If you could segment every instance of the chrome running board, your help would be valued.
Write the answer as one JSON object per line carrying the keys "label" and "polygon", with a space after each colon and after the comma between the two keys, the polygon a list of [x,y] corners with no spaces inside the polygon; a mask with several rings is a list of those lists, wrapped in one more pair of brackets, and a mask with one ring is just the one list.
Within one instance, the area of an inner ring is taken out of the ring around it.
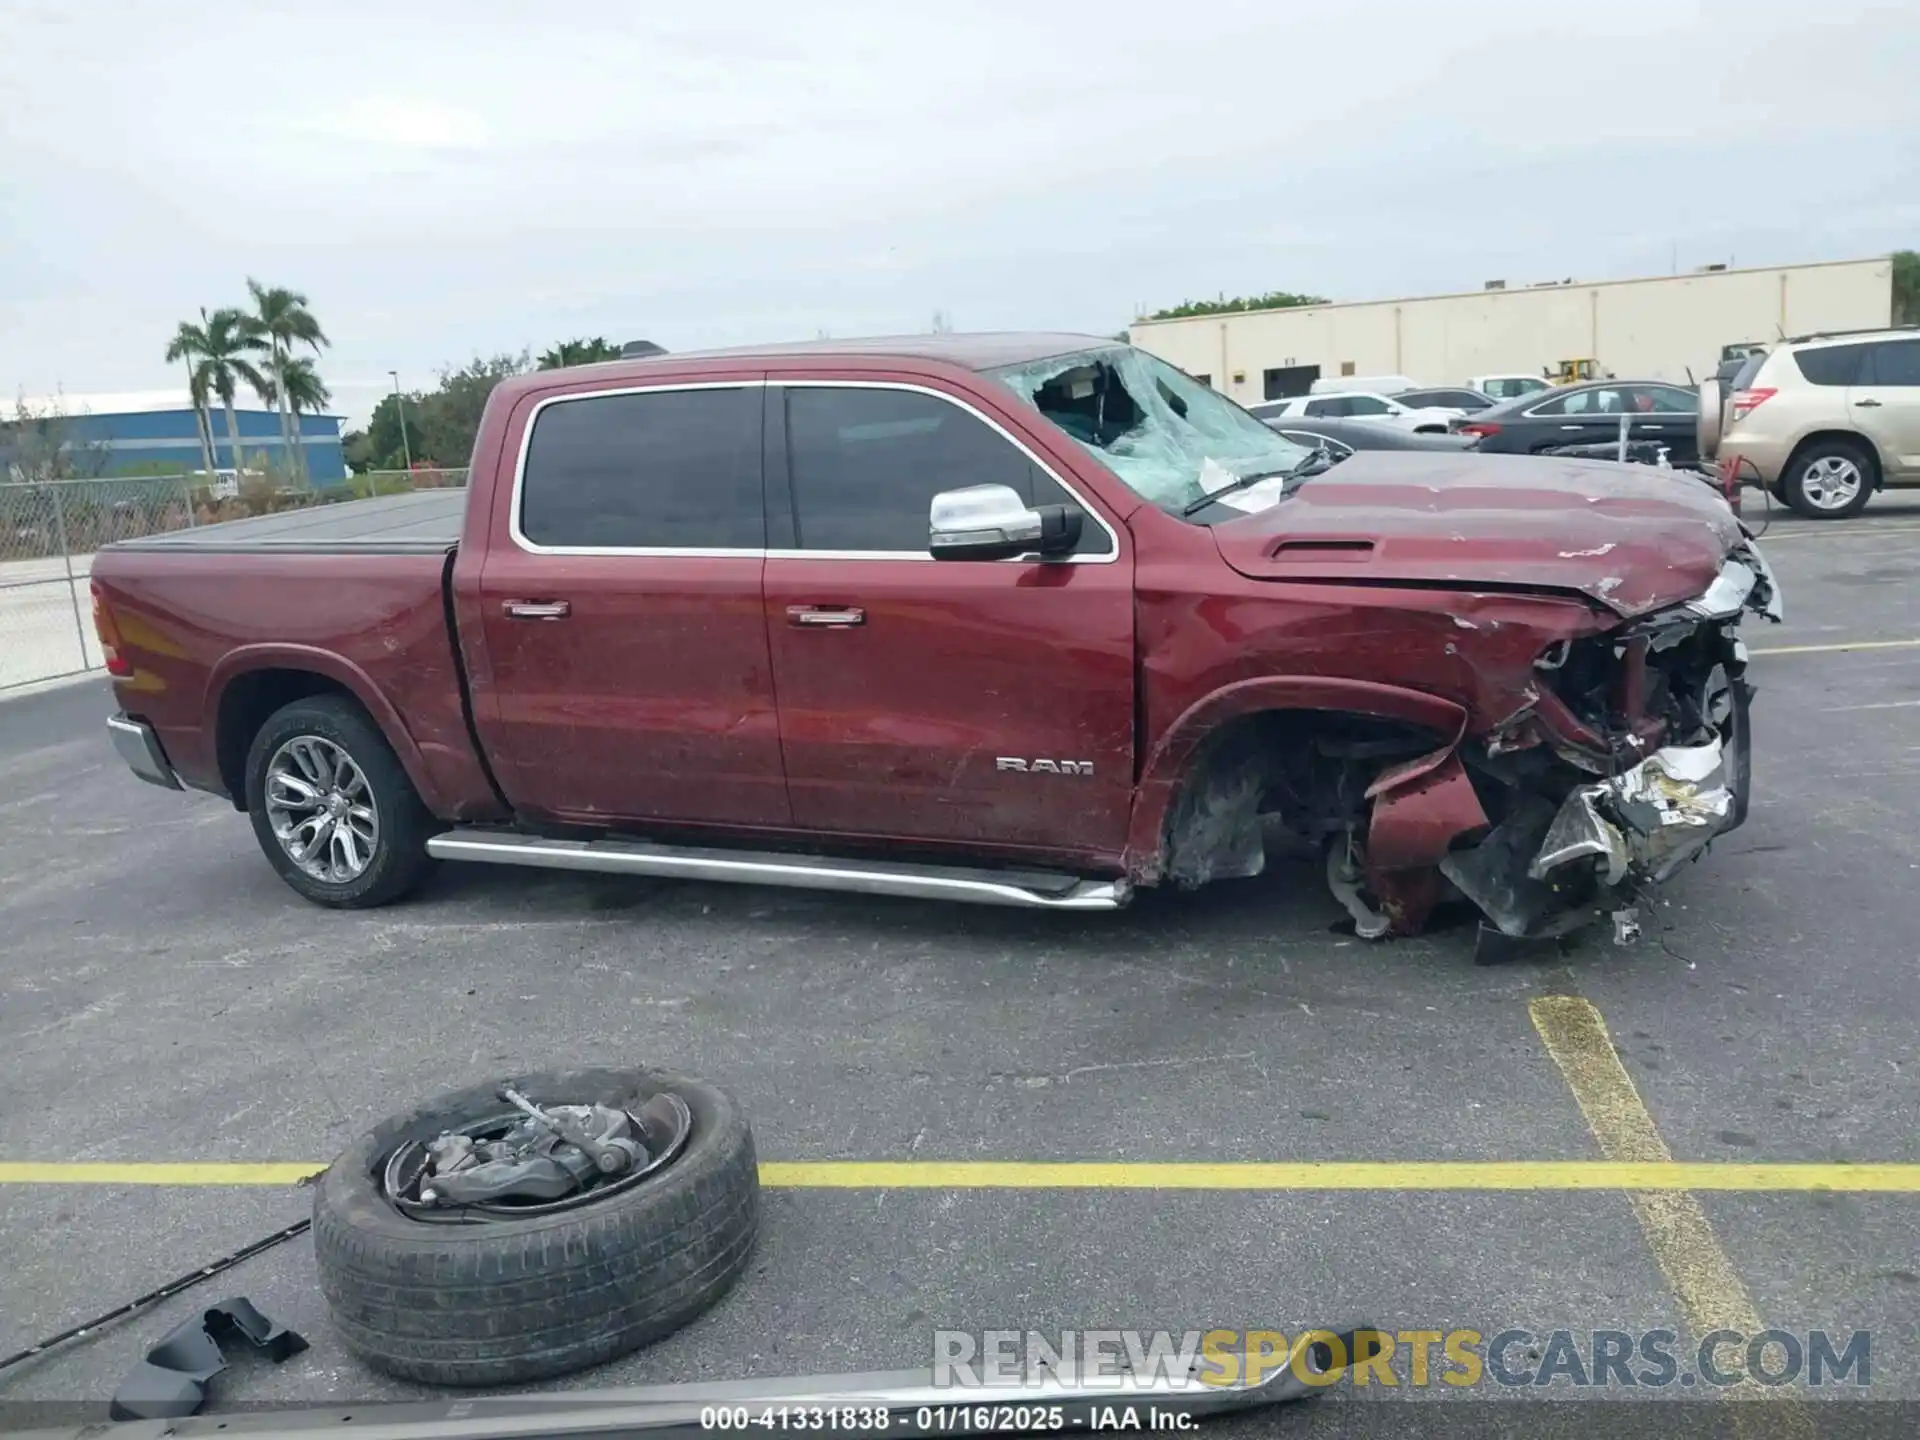
{"label": "chrome running board", "polygon": [[541,868],[664,877],[947,900],[980,904],[1076,911],[1107,911],[1121,908],[1132,898],[1131,886],[1124,880],[1095,880],[1053,872],[975,869],[678,846],[615,839],[559,840],[479,828],[460,828],[429,839],[427,853],[439,859]]}

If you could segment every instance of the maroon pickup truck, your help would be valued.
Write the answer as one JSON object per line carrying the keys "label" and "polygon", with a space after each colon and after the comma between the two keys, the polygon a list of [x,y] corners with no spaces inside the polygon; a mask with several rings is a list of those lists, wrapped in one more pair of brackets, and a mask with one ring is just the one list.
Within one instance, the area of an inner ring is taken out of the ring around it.
{"label": "maroon pickup truck", "polygon": [[142,779],[230,796],[287,883],[322,905],[373,906],[406,893],[438,859],[780,884],[1076,910],[1117,908],[1139,887],[1258,874],[1269,821],[1325,849],[1328,882],[1365,936],[1415,932],[1438,900],[1463,894],[1507,935],[1546,935],[1615,911],[1745,817],[1750,761],[1743,611],[1779,616],[1777,587],[1749,534],[1715,495],[1632,465],[1473,454],[1361,452],[1332,469],[1200,382],[1127,345],[1081,336],[1011,334],[836,342],[623,361],[517,377],[493,392],[475,444],[469,488],[327,506],[122,543],[100,552],[93,570],[96,616],[122,712],[109,723],[117,747]]}

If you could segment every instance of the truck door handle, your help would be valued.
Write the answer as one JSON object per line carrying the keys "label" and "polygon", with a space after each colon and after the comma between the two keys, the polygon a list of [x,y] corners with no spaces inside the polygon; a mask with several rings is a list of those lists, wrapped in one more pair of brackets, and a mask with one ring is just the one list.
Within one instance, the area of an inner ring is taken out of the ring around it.
{"label": "truck door handle", "polygon": [[509,600],[503,603],[503,611],[508,618],[543,620],[557,620],[565,618],[570,614],[570,602],[564,600],[550,601]]}
{"label": "truck door handle", "polygon": [[1882,402],[1872,398],[1866,398],[1852,402],[1857,408],[1876,408],[1881,406]]}
{"label": "truck door handle", "polygon": [[789,605],[786,611],[789,624],[801,628],[852,628],[864,625],[865,613],[862,607],[843,607],[833,608],[808,605]]}
{"label": "truck door handle", "polygon": [[1559,428],[1564,431],[1579,431],[1583,429],[1583,426],[1575,424],[1562,424]]}

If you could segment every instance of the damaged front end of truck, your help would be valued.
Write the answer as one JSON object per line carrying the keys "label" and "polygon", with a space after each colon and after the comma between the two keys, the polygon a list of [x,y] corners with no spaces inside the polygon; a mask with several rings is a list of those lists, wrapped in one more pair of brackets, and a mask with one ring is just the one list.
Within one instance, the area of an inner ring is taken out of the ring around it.
{"label": "damaged front end of truck", "polygon": [[[1639,898],[1746,819],[1751,777],[1750,684],[1739,623],[1747,611],[1781,619],[1779,588],[1758,548],[1743,542],[1701,595],[1602,632],[1557,642],[1536,658],[1518,709],[1484,733],[1461,736],[1457,744],[1381,772],[1367,788],[1370,810],[1329,864],[1329,880],[1365,936],[1413,933],[1435,903],[1452,891],[1472,902],[1500,934],[1519,940],[1558,936],[1611,914],[1618,941],[1637,936]],[[1435,865],[1407,864],[1432,855],[1437,845],[1446,850]]]}
{"label": "damaged front end of truck", "polygon": [[1460,590],[1441,612],[1374,632],[1405,672],[1452,673],[1458,700],[1375,685],[1373,714],[1343,704],[1268,711],[1227,730],[1168,812],[1162,876],[1182,889],[1262,873],[1269,825],[1323,852],[1327,883],[1364,939],[1418,934],[1444,902],[1466,900],[1484,916],[1483,936],[1527,940],[1555,937],[1611,916],[1618,940],[1636,937],[1641,897],[1746,818],[1751,779],[1750,683],[1740,625],[1747,612],[1781,618],[1780,590],[1758,549],[1742,537],[1697,594],[1675,602],[1671,583],[1650,586],[1631,616],[1561,594]]}

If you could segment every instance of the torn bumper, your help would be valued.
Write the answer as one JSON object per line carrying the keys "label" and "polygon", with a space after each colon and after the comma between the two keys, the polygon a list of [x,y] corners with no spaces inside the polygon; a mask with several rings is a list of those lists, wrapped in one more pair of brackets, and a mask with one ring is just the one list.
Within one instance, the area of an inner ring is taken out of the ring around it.
{"label": "torn bumper", "polygon": [[1616,778],[1575,788],[1561,805],[1527,871],[1531,879],[1545,881],[1559,868],[1590,856],[1599,859],[1598,879],[1609,888],[1632,876],[1657,883],[1666,879],[1681,863],[1700,854],[1715,835],[1730,827],[1737,808],[1725,746],[1716,740],[1703,745],[1666,747]]}
{"label": "torn bumper", "polygon": [[1739,685],[1729,733],[1704,744],[1664,747],[1615,777],[1574,787],[1558,805],[1536,795],[1520,804],[1474,848],[1451,853],[1440,864],[1441,872],[1508,937],[1533,938],[1562,934],[1630,904],[1637,887],[1662,883],[1682,864],[1701,855],[1713,839],[1744,821],[1751,772],[1746,688]]}

